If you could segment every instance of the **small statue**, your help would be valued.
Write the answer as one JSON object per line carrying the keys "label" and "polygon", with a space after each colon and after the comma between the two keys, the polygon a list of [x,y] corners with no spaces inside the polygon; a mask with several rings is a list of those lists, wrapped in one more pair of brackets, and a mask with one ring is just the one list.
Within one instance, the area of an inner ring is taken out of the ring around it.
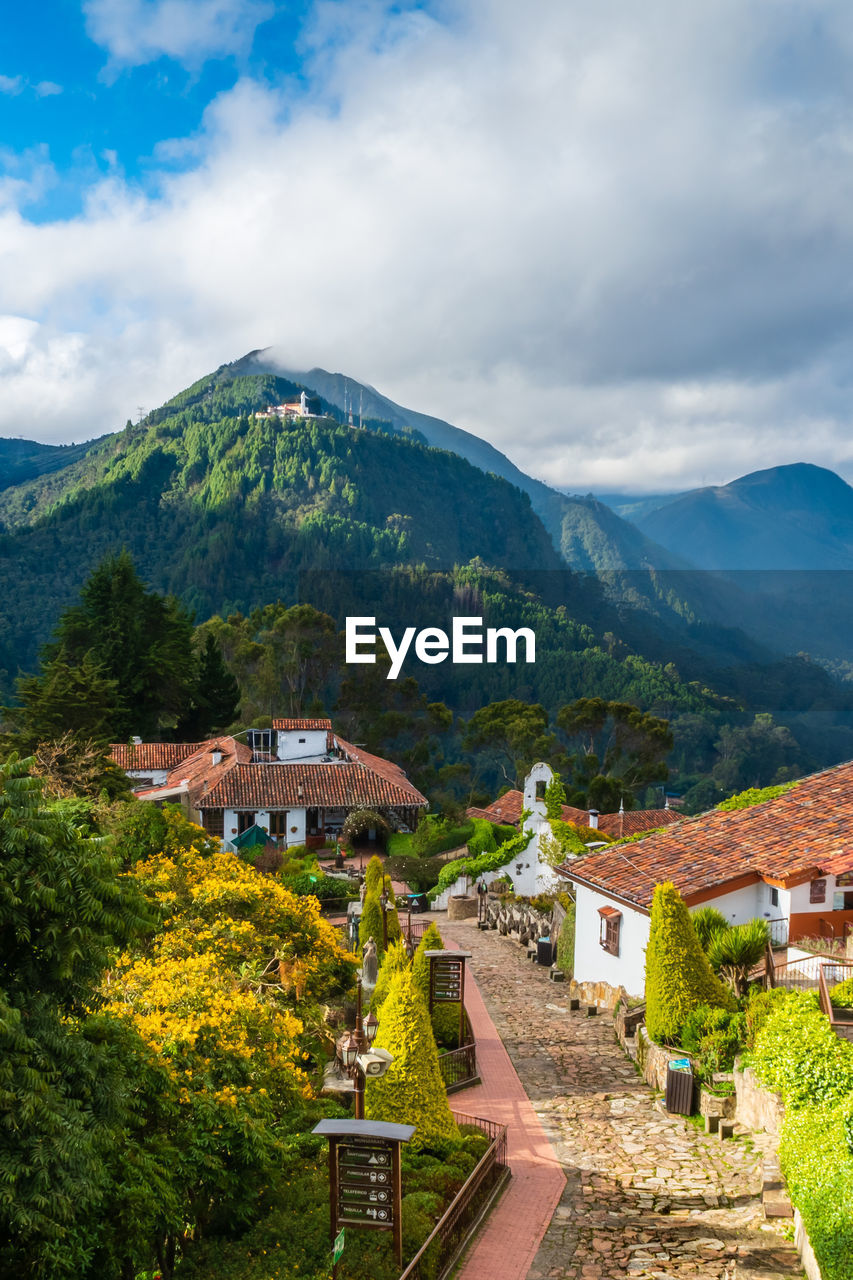
{"label": "small statue", "polygon": [[379,966],[377,948],[372,935],[364,945],[362,956],[362,976],[363,984],[367,987],[372,987],[376,985]]}
{"label": "small statue", "polygon": [[363,904],[366,896],[366,878],[363,873],[360,876],[360,886],[359,891],[361,904]]}

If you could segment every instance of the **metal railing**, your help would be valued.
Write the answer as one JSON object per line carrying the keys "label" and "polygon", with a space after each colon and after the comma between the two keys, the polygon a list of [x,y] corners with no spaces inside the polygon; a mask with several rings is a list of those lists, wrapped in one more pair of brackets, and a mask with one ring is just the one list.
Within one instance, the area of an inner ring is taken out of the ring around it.
{"label": "metal railing", "polygon": [[446,1092],[451,1093],[479,1081],[476,1053],[476,1043],[467,1010],[463,1010],[463,1044],[457,1048],[439,1053],[439,1065]]}
{"label": "metal railing", "polygon": [[402,1273],[398,1280],[443,1280],[450,1272],[510,1174],[507,1158],[507,1128],[492,1121],[453,1112],[458,1124],[478,1128],[490,1138],[489,1147],[426,1240]]}
{"label": "metal railing", "polygon": [[819,983],[818,987],[821,1011],[827,1016],[834,1031],[841,1038],[853,1040],[853,1008],[838,1007],[832,1004],[829,988],[853,976],[853,962],[828,961],[824,960],[819,966]]}
{"label": "metal railing", "polygon": [[768,964],[764,985],[784,988],[788,990],[817,990],[819,986],[821,966],[827,963],[827,957],[818,954],[779,964],[773,964],[772,970]]}
{"label": "metal railing", "polygon": [[782,917],[768,920],[768,924],[771,946],[775,948],[781,948],[788,946],[789,936],[789,922],[787,918]]}

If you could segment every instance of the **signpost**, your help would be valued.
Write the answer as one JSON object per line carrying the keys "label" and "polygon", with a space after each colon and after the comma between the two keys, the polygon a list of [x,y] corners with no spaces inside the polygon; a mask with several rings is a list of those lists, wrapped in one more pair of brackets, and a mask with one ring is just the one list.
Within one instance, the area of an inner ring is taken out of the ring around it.
{"label": "signpost", "polygon": [[333,1258],[333,1266],[336,1266],[343,1252],[345,1243],[345,1228],[342,1227],[334,1241],[332,1250]]}
{"label": "signpost", "polygon": [[369,1228],[392,1231],[397,1264],[402,1268],[402,1235],[400,1143],[410,1141],[415,1126],[363,1120],[322,1120],[312,1132],[329,1138],[330,1226],[335,1264],[342,1251],[344,1227]]}
{"label": "signpost", "polygon": [[460,1049],[464,1041],[464,1006],[465,962],[472,954],[460,951],[429,950],[424,953],[430,963],[430,983],[429,1010],[431,1014],[435,1004],[445,1002],[459,1003],[459,1027],[458,1042]]}

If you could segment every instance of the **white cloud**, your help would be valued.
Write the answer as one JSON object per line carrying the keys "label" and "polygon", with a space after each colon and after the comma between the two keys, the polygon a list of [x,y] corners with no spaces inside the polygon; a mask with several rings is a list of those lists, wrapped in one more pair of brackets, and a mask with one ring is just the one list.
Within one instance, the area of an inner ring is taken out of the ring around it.
{"label": "white cloud", "polygon": [[5,94],[11,96],[17,96],[27,90],[31,91],[38,97],[54,96],[63,92],[63,87],[51,81],[41,81],[33,83],[19,75],[12,77],[0,74],[0,94]]}
{"label": "white cloud", "polygon": [[[162,177],[158,199],[148,199],[116,173],[92,189],[84,215],[70,222],[35,227],[11,209],[0,220],[0,311],[39,319],[30,357],[0,380],[0,431],[81,438],[122,424],[142,403],[150,409],[206,371],[255,347],[276,344],[290,367],[325,366],[371,382],[389,396],[484,435],[530,472],[576,490],[622,486],[655,489],[726,480],[762,465],[802,459],[834,466],[853,479],[853,446],[848,445],[853,292],[853,90],[846,71],[853,48],[853,12],[843,0],[824,0],[820,22],[797,0],[695,0],[687,12],[673,0],[591,6],[578,0],[540,0],[535,16],[509,0],[448,1],[430,12],[367,1],[319,6],[303,38],[309,85],[272,88],[244,79],[211,105],[198,137],[163,142],[160,154],[196,156],[192,171]],[[171,5],[90,1],[89,21],[116,61],[189,55],[189,17]],[[221,34],[249,10],[222,3],[197,6],[199,49],[214,50],[249,36]],[[25,425],[26,405],[52,399],[56,411]]]}
{"label": "white cloud", "polygon": [[266,0],[85,0],[83,5],[88,33],[93,41],[107,49],[115,66],[135,66],[145,64],[165,56],[197,68],[207,59],[248,52],[256,27],[274,13],[274,5]]}

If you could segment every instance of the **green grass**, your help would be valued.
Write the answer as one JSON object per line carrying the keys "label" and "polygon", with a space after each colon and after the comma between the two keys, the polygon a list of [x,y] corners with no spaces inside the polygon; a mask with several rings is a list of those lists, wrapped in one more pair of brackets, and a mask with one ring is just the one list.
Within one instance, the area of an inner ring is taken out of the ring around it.
{"label": "green grass", "polygon": [[391,857],[405,857],[412,856],[412,850],[411,845],[413,837],[411,833],[407,833],[393,832],[389,838],[387,848],[387,854]]}

